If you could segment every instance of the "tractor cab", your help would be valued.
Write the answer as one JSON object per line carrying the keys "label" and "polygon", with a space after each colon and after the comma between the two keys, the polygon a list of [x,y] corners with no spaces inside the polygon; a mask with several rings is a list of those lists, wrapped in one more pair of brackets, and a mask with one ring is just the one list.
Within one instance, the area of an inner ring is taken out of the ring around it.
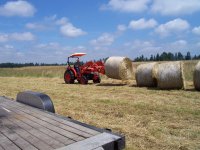
{"label": "tractor cab", "polygon": [[75,53],[71,55],[68,57],[68,59],[67,63],[69,68],[71,68],[71,65],[69,64],[72,64],[70,61],[70,59],[75,58],[73,59],[77,59],[76,60],[73,64],[75,71],[78,73],[76,74],[80,74],[80,68],[82,64],[80,63],[79,58],[80,57],[84,56],[85,55],[87,54],[85,53]]}
{"label": "tractor cab", "polygon": [[[74,53],[68,57],[67,64],[67,68],[64,74],[64,77],[65,83],[69,84],[73,84],[77,79],[78,83],[85,84],[89,83],[88,82],[88,80],[93,80],[94,83],[100,83],[101,80],[99,74],[100,73],[104,74],[105,72],[104,68],[104,64],[99,62],[93,62],[91,61],[86,63],[82,65],[79,60],[79,58],[87,54],[85,53]],[[70,62],[71,57],[72,58],[74,58],[77,60],[74,63]]]}

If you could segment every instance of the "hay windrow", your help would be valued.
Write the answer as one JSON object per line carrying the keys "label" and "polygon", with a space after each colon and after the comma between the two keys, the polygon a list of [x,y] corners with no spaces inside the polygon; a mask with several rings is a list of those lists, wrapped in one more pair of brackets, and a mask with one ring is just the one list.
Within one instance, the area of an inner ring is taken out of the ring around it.
{"label": "hay windrow", "polygon": [[154,62],[152,63],[142,64],[137,67],[135,76],[137,84],[137,86],[144,87],[155,87],[157,85],[156,80],[154,80],[153,76],[152,72],[153,74],[153,70],[154,66],[158,63]]}
{"label": "hay windrow", "polygon": [[133,75],[133,71],[132,64],[131,60],[128,58],[124,57],[112,56],[114,57],[109,57],[107,61],[105,63],[105,70],[106,76],[110,78],[124,80],[131,79]]}
{"label": "hay windrow", "polygon": [[194,73],[193,76],[193,80],[194,86],[196,90],[200,91],[200,63],[199,61],[195,67]]}
{"label": "hay windrow", "polygon": [[182,72],[181,62],[177,61],[179,62],[169,62],[156,65],[153,70],[154,77],[157,81],[157,84],[158,88],[163,89],[182,89],[184,86],[183,76]]}

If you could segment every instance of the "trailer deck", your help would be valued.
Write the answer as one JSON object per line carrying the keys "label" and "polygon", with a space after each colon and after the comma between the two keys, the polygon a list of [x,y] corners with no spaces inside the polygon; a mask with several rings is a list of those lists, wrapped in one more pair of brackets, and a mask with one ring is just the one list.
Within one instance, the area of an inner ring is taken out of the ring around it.
{"label": "trailer deck", "polygon": [[49,150],[53,149],[68,150],[104,150],[102,149],[111,150],[119,150],[125,148],[125,140],[124,136],[118,135],[103,129],[97,128],[93,126],[65,117],[49,112],[20,103],[9,99],[5,97],[0,97],[0,150],[39,150]]}

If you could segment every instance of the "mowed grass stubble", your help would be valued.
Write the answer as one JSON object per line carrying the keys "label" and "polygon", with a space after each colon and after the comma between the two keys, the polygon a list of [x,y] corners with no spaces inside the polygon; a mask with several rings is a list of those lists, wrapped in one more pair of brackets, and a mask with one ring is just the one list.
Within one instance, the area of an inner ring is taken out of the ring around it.
{"label": "mowed grass stubble", "polygon": [[[104,76],[101,84],[96,85],[91,82],[87,85],[74,84],[66,85],[61,77],[50,78],[42,77],[0,77],[0,95],[9,97],[15,99],[18,92],[28,90],[43,92],[49,95],[53,100],[57,113],[66,116],[70,116],[74,119],[97,126],[101,128],[109,128],[126,136],[126,149],[200,149],[200,98],[200,92],[194,90],[191,80],[187,80],[187,90],[159,90],[155,88],[137,88],[134,80],[130,81],[128,85],[121,81],[105,78]],[[188,64],[187,72],[191,68]],[[192,71],[187,75],[190,76]]]}

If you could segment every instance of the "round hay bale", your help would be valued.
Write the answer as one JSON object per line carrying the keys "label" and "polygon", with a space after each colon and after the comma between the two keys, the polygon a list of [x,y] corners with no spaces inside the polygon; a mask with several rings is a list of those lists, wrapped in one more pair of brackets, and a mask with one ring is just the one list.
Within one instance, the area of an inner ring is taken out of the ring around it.
{"label": "round hay bale", "polygon": [[158,64],[154,66],[152,74],[154,79],[155,80],[156,80],[158,88],[163,89],[180,89],[184,88],[184,84],[183,73],[182,63],[180,62],[168,62],[166,63]]}
{"label": "round hay bale", "polygon": [[193,77],[194,86],[196,90],[200,91],[200,63],[199,61],[195,67]]}
{"label": "round hay bale", "polygon": [[152,71],[154,67],[157,63],[155,62],[151,63],[142,64],[137,67],[135,76],[136,80],[137,86],[142,87],[155,87],[157,86],[156,79],[155,81],[152,75]]}
{"label": "round hay bale", "polygon": [[114,56],[112,57],[110,57],[106,60],[105,65],[105,72],[106,76],[110,78],[124,80],[131,79],[133,75],[133,72],[132,63],[130,59],[126,57],[122,57]]}

